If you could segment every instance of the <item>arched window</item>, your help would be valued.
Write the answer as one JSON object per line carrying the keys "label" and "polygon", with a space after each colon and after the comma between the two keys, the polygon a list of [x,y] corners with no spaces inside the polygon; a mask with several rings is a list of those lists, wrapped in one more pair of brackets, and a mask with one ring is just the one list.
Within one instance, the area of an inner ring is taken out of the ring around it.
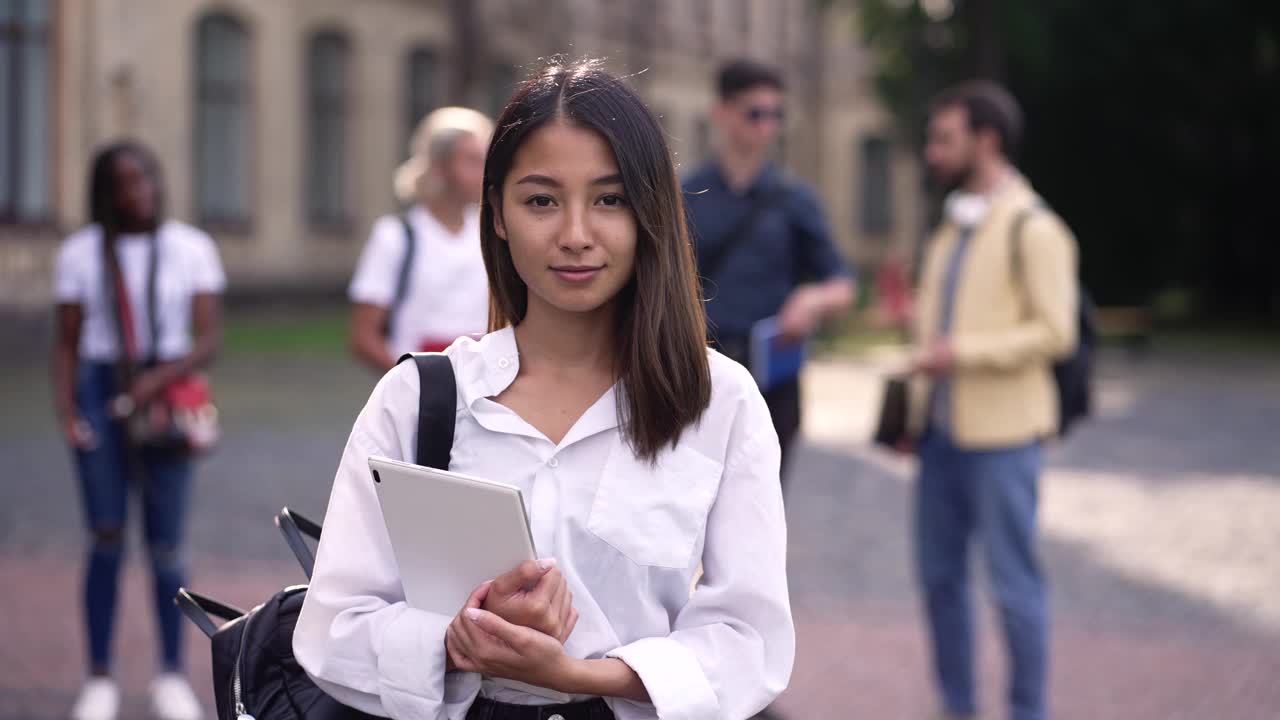
{"label": "arched window", "polygon": [[203,221],[218,224],[242,224],[250,221],[251,174],[250,169],[250,123],[249,33],[240,21],[229,15],[219,13],[205,16],[198,22],[196,30],[195,93],[195,184],[197,216]]}
{"label": "arched window", "polygon": [[860,195],[860,230],[863,235],[871,237],[884,237],[893,229],[891,144],[885,137],[870,136],[859,139],[859,155],[861,162]]}
{"label": "arched window", "polygon": [[401,154],[407,151],[414,130],[423,117],[436,108],[439,103],[440,69],[439,57],[432,49],[424,47],[414,47],[406,57],[404,97],[405,117],[405,128],[404,141],[398,150]]}
{"label": "arched window", "polygon": [[308,137],[306,178],[308,218],[312,224],[320,226],[342,226],[349,221],[347,152],[348,132],[349,44],[345,36],[337,32],[325,31],[312,35],[307,48]]}
{"label": "arched window", "polygon": [[0,3],[0,222],[31,222],[48,219],[51,209],[51,91],[54,86],[50,53],[52,1],[48,0],[10,0]]}

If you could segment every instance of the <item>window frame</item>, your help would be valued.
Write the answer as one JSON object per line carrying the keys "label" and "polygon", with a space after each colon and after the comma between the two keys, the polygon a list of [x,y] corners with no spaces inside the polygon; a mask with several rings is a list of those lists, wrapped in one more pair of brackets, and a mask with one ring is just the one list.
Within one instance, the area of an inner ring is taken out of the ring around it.
{"label": "window frame", "polygon": [[[42,25],[36,25],[25,20],[27,3],[41,0],[11,0],[13,4],[13,19],[0,22],[0,52],[11,51],[8,96],[0,99],[4,106],[0,111],[8,116],[9,136],[0,140],[9,146],[8,169],[10,180],[9,197],[0,198],[0,225],[28,227],[53,227],[55,223],[58,180],[57,149],[59,69],[56,48],[61,7],[57,0],[47,0],[47,15]],[[24,149],[28,144],[24,136],[23,110],[25,103],[24,51],[29,44],[36,44],[45,54],[45,63],[48,81],[45,100],[48,123],[44,149],[46,169],[44,207],[38,215],[24,216],[19,210],[20,180],[24,167]]]}
{"label": "window frame", "polygon": [[[306,114],[306,144],[302,159],[304,179],[302,185],[305,217],[308,227],[329,234],[349,234],[354,227],[352,201],[351,165],[352,113],[352,60],[354,56],[350,34],[339,28],[323,27],[310,32],[306,37],[303,50],[305,82],[303,88],[303,107]],[[338,119],[342,140],[338,158],[342,175],[339,194],[341,202],[338,210],[330,214],[322,212],[317,204],[312,181],[318,169],[316,155],[312,150],[318,137],[320,113],[333,113]],[[325,96],[325,83],[317,74],[317,52],[319,43],[332,41],[339,54],[339,74],[338,91],[330,96]]]}
{"label": "window frame", "polygon": [[[256,86],[254,82],[254,34],[251,25],[241,16],[228,10],[220,8],[198,15],[192,27],[191,99],[193,110],[191,153],[192,151],[191,203],[196,220],[206,229],[246,235],[252,232],[257,209],[255,201],[257,180],[256,165]],[[244,177],[239,179],[245,186],[245,203],[240,215],[211,213],[204,205],[200,147],[204,131],[203,120],[206,101],[237,102],[244,119],[243,157]],[[202,61],[203,31],[207,24],[219,20],[226,20],[240,32],[243,72],[237,88],[214,88],[211,94],[215,96],[225,93],[225,98],[207,97]]]}

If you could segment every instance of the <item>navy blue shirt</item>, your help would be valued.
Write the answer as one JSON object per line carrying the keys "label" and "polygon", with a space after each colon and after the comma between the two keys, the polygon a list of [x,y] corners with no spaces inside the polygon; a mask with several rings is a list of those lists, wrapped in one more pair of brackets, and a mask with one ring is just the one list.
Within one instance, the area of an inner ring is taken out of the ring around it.
{"label": "navy blue shirt", "polygon": [[[831,240],[829,228],[815,193],[809,188],[787,178],[771,163],[744,194],[732,192],[714,162],[697,170],[683,182],[691,229],[703,279],[711,337],[723,340],[747,338],[753,323],[778,313],[791,291],[799,284],[850,274]],[[767,208],[759,212],[737,246],[727,252],[713,278],[708,276],[704,264],[729,240],[726,236],[746,215],[754,204],[766,198],[773,198]]]}

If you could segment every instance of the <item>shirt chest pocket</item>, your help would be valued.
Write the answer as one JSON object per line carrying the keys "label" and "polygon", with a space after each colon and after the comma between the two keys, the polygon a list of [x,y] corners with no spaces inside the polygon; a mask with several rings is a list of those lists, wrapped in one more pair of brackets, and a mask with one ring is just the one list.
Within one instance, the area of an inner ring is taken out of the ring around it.
{"label": "shirt chest pocket", "polygon": [[708,514],[717,493],[723,468],[722,464],[692,449],[684,448],[663,452],[655,466],[636,458],[626,447],[616,447],[604,468],[589,515],[588,530],[638,565],[682,569],[693,565],[693,551],[705,527]]}

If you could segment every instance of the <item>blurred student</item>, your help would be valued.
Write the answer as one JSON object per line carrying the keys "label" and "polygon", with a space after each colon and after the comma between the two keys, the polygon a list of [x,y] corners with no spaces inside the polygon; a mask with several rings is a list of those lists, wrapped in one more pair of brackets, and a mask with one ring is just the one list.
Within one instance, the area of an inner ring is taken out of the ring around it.
{"label": "blurred student", "polygon": [[1012,720],[1045,720],[1049,641],[1046,585],[1036,552],[1038,483],[1042,467],[1042,440],[1059,430],[1058,397],[1051,364],[1072,352],[1077,341],[1076,243],[1068,228],[1043,202],[1010,162],[1021,133],[1021,113],[1012,95],[994,83],[978,82],[948,90],[932,105],[925,159],[933,177],[948,190],[944,220],[928,246],[916,310],[917,361],[909,424],[918,440],[920,471],[916,502],[916,555],[933,649],[935,672],[947,717],[970,718],[977,715],[968,565],[970,542],[980,541],[1002,621],[1012,676],[1008,695]]}
{"label": "blurred student", "polygon": [[[717,75],[718,100],[711,115],[719,137],[715,157],[683,182],[695,242],[700,273],[706,284],[708,331],[713,346],[750,368],[750,338],[754,325],[775,315],[783,335],[791,342],[802,342],[811,336],[824,320],[851,307],[854,297],[853,277],[835,249],[819,199],[811,189],[786,176],[770,157],[783,123],[785,110],[783,78],[774,68],[744,59],[726,64]],[[763,389],[781,445],[785,479],[790,448],[801,426],[799,375]]]}
{"label": "blurred student", "polygon": [[375,224],[348,291],[353,307],[350,329],[350,347],[357,358],[380,373],[390,369],[404,352],[442,350],[459,337],[484,333],[488,318],[488,286],[479,241],[479,212],[486,147],[493,129],[490,120],[474,110],[449,106],[429,113],[416,130],[410,146],[411,157],[397,170],[394,180],[396,195],[410,207],[401,215],[382,216]]}
{"label": "blurred student", "polygon": [[153,579],[153,599],[160,632],[161,663],[150,693],[152,715],[160,720],[198,720],[202,708],[183,673],[181,617],[172,599],[185,580],[183,541],[192,480],[192,459],[181,451],[134,444],[125,422],[173,383],[205,365],[214,354],[220,338],[219,304],[225,280],[217,249],[208,235],[190,226],[164,218],[160,170],[151,152],[134,143],[119,143],[100,150],[93,163],[88,185],[90,225],[69,236],[58,252],[54,282],[57,326],[52,371],[56,411],[66,441],[71,446],[81,487],[90,545],[84,589],[90,676],[71,711],[72,720],[115,720],[121,696],[112,676],[112,643],[131,487],[139,491]]}

